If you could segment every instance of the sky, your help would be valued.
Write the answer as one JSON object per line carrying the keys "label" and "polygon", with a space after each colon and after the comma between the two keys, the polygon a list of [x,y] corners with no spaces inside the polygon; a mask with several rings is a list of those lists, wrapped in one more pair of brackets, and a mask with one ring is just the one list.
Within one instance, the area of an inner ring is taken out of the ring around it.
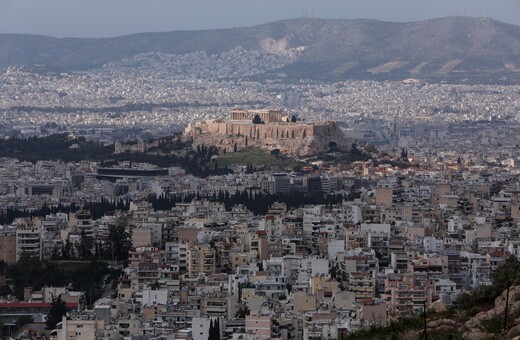
{"label": "sky", "polygon": [[0,0],[0,33],[20,33],[37,34],[58,37],[109,37],[134,33],[185,30],[191,30],[251,26],[278,20],[302,17],[353,19],[374,19],[386,21],[404,22],[458,15],[465,16],[482,17],[487,16],[500,21],[520,25],[520,0],[255,0],[68,0]]}

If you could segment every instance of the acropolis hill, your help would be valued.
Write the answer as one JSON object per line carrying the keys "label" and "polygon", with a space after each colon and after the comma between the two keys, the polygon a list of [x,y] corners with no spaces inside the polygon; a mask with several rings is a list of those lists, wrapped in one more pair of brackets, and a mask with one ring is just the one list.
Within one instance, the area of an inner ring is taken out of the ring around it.
{"label": "acropolis hill", "polygon": [[329,150],[329,142],[335,142],[338,147],[346,148],[350,145],[342,132],[333,121],[307,123],[294,121],[291,117],[283,114],[281,110],[254,110],[232,109],[228,120],[223,119],[209,120],[189,125],[185,130],[185,135],[194,138],[194,144],[214,145],[231,152],[235,144],[240,148],[247,146],[253,146],[268,150],[279,149],[282,153],[292,156],[308,156]]}

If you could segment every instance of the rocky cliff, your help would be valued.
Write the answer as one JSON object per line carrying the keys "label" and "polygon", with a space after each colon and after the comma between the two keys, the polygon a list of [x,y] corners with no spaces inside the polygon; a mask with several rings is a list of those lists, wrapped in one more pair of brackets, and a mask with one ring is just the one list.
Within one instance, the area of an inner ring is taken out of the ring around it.
{"label": "rocky cliff", "polygon": [[520,286],[512,286],[509,292],[508,311],[508,319],[506,331],[503,331],[503,324],[506,301],[506,291],[502,292],[495,300],[493,307],[485,311],[480,312],[466,320],[441,319],[429,322],[427,326],[429,333],[444,334],[462,333],[462,339],[472,340],[485,339],[520,339]]}

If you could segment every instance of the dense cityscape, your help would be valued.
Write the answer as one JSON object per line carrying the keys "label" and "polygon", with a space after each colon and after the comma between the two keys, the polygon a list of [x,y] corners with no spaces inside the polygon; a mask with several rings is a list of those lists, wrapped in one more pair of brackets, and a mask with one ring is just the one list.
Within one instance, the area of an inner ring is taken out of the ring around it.
{"label": "dense cityscape", "polygon": [[520,86],[440,81],[433,84],[417,77],[379,81],[366,79],[294,79],[281,71],[305,51],[305,47],[279,49],[276,44],[254,51],[239,46],[224,53],[193,52],[181,55],[150,51],[84,71],[61,71],[44,65],[12,66],[0,72],[0,274],[0,332],[5,339],[195,339],[199,340],[332,339],[517,339],[520,335]]}

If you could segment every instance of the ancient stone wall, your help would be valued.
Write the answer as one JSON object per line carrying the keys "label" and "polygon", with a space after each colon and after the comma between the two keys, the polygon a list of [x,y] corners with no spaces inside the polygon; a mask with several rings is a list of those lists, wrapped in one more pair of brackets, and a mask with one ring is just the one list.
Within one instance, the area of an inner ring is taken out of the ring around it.
{"label": "ancient stone wall", "polygon": [[188,136],[195,137],[195,143],[218,145],[221,148],[226,148],[232,145],[238,145],[240,148],[248,145],[263,148],[269,150],[276,148],[282,152],[289,155],[298,156],[310,155],[328,150],[330,141],[336,142],[338,146],[348,147],[349,143],[341,131],[334,122],[299,123],[290,123],[286,122],[278,123],[255,124],[244,121],[227,121],[219,119],[196,123],[187,127],[184,133]]}
{"label": "ancient stone wall", "polygon": [[[312,137],[317,133],[327,133],[330,129],[329,125],[323,126],[312,124],[283,123],[261,124],[250,124],[227,122],[212,121],[196,124],[191,128],[200,129],[200,133],[215,133],[224,135],[247,136],[252,139],[302,139]],[[192,133],[191,130],[186,129],[186,133]]]}
{"label": "ancient stone wall", "polygon": [[208,133],[216,133],[224,135],[247,136],[252,139],[302,139],[315,136],[328,136],[334,134],[337,129],[335,122],[303,123],[280,123],[258,124],[217,120],[200,122],[189,126],[185,131],[186,134]]}
{"label": "ancient stone wall", "polygon": [[241,121],[245,121],[252,122],[253,118],[257,115],[259,116],[263,123],[281,122],[286,122],[288,119],[288,117],[284,115],[281,110],[252,110],[238,109],[234,109],[230,111],[230,120]]}

